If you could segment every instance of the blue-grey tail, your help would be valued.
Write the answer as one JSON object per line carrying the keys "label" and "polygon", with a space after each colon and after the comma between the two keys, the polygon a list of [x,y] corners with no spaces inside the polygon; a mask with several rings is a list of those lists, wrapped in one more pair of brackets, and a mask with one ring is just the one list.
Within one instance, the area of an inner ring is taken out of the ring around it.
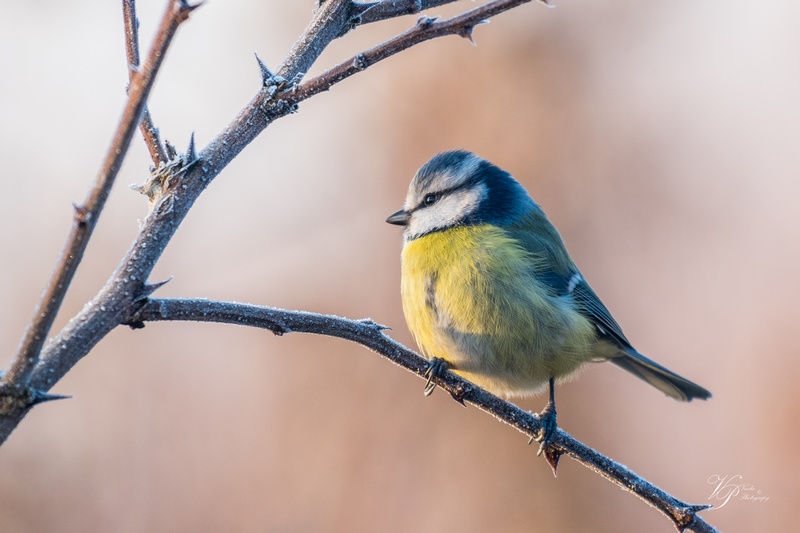
{"label": "blue-grey tail", "polygon": [[667,395],[680,401],[690,401],[695,398],[704,400],[711,397],[711,393],[704,388],[678,375],[637,352],[631,348],[622,353],[617,357],[612,357],[610,361],[660,390]]}

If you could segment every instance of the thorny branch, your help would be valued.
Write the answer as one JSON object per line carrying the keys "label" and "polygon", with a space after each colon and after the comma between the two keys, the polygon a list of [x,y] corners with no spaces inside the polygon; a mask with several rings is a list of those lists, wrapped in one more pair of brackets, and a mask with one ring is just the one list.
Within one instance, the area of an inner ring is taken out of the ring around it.
{"label": "thorny branch", "polygon": [[[336,337],[355,342],[364,346],[411,372],[424,378],[428,365],[427,360],[384,334],[386,327],[369,320],[352,320],[336,316],[228,302],[194,299],[152,298],[135,314],[131,327],[143,327],[146,321],[192,321],[226,323],[266,329],[278,335],[294,332],[310,333]],[[696,513],[708,509],[709,505],[693,505],[680,501],[625,467],[578,441],[559,428],[550,451],[554,475],[560,456],[567,455],[627,491],[632,493],[670,518],[680,531],[687,529],[697,532],[711,532],[716,531]],[[468,402],[531,437],[536,436],[541,428],[539,417],[497,397],[452,373],[448,373],[436,383],[461,403]]]}
{"label": "thorny branch", "polygon": [[[129,251],[99,293],[42,349],[44,341],[85,249],[146,104],[146,99],[162,58],[177,28],[195,7],[182,0],[171,0],[147,60],[139,70],[134,0],[123,0],[126,25],[126,42],[131,79],[128,102],[114,140],[87,201],[76,209],[73,229],[56,270],[22,342],[18,355],[0,381],[0,444],[5,440],[35,403],[59,397],[45,393],[114,328],[122,324],[140,328],[146,320],[192,320],[226,322],[265,328],[278,334],[299,331],[335,336],[361,343],[420,376],[425,373],[427,361],[383,334],[383,327],[369,321],[353,321],[337,317],[204,300],[149,299],[150,295],[165,282],[147,283],[156,262],[199,195],[233,158],[273,121],[295,111],[297,104],[382,60],[429,39],[455,34],[471,40],[474,27],[492,17],[531,0],[493,0],[444,21],[422,16],[413,28],[340,64],[299,86],[299,82],[330,42],[360,25],[418,12],[457,0],[389,0],[370,2],[347,0],[322,0],[310,23],[274,75],[260,62],[264,85],[242,111],[201,153],[196,155],[192,139],[185,155],[166,154],[152,123],[141,126],[158,171],[142,189],[151,197],[151,209]],[[654,506],[670,518],[680,530],[716,531],[695,514],[706,507],[689,505],[670,496],[622,466],[601,455],[559,430],[550,453],[551,466],[565,453]],[[460,401],[468,401],[530,436],[539,431],[539,418],[449,373],[436,383]]]}

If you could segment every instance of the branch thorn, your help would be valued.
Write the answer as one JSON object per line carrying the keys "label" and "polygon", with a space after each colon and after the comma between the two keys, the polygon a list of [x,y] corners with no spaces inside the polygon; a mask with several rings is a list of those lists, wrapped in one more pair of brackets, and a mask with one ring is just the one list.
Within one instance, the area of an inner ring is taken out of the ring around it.
{"label": "branch thorn", "polygon": [[11,384],[0,384],[0,414],[7,415],[13,415],[22,412],[38,404],[50,401],[70,398],[70,396],[53,394],[30,387]]}
{"label": "branch thorn", "polygon": [[477,46],[477,44],[473,38],[473,31],[475,26],[470,25],[464,27],[458,32],[459,36],[460,36],[468,40],[473,46]]}
{"label": "branch thorn", "polygon": [[[545,447],[540,447],[539,451],[536,456],[543,454],[555,477],[557,477],[557,469],[560,457],[564,454],[564,451],[556,447],[551,444]],[[535,437],[531,436],[527,444],[530,445],[538,439]]]}
{"label": "branch thorn", "polygon": [[486,19],[471,25],[464,26],[459,30],[458,35],[470,41],[473,46],[477,46],[477,44],[473,38],[473,32],[476,26],[490,23],[489,19]]}
{"label": "branch thorn", "polygon": [[254,55],[260,69],[261,74],[262,78],[262,86],[265,87],[272,85],[274,80],[275,80],[275,76],[261,59],[254,51]]}
{"label": "branch thorn", "polygon": [[184,167],[187,168],[196,162],[198,158],[195,146],[194,132],[192,132],[190,136],[189,144],[185,153],[184,158]]}
{"label": "branch thorn", "polygon": [[707,504],[699,504],[695,505],[689,505],[684,508],[685,512],[694,514],[701,511],[707,510],[713,508],[713,505]]}
{"label": "branch thorn", "polygon": [[69,395],[53,394],[38,390],[32,388],[32,400],[30,404],[31,407],[41,403],[52,401],[73,398]]}
{"label": "branch thorn", "polygon": [[437,16],[429,17],[431,16],[422,16],[417,19],[417,26],[421,29],[426,29],[432,26],[439,17]]}
{"label": "branch thorn", "polygon": [[185,0],[179,0],[179,5],[178,7],[180,12],[177,20],[179,24],[185,22],[189,17],[192,12],[199,7],[204,4],[204,1],[200,1],[195,4],[190,4]]}
{"label": "branch thorn", "polygon": [[142,312],[149,299],[150,295],[173,279],[170,277],[165,280],[153,283],[143,283],[135,290],[133,302],[135,309],[130,315],[128,320],[121,322],[121,325],[126,325],[134,330],[145,328],[145,323],[142,317]]}
{"label": "branch thorn", "polygon": [[545,448],[544,453],[544,457],[551,468],[553,473],[554,477],[557,477],[557,470],[560,457],[564,454],[562,453],[564,452],[552,445]]}
{"label": "branch thorn", "polygon": [[138,302],[146,299],[156,291],[171,281],[174,278],[170,277],[164,280],[158,282],[152,283],[146,283],[141,285],[135,294],[134,301]]}

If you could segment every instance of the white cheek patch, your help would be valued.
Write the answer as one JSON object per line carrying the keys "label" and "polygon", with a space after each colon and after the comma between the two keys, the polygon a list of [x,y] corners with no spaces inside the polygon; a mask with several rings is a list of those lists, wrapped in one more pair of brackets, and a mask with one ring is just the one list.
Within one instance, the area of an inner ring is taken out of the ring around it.
{"label": "white cheek patch", "polygon": [[444,226],[451,225],[471,214],[477,209],[481,201],[485,197],[486,187],[481,184],[480,186],[467,189],[459,190],[442,198],[438,203],[428,208],[431,213],[433,219],[443,222]]}
{"label": "white cheek patch", "polygon": [[455,225],[461,222],[477,210],[481,202],[487,196],[487,188],[483,183],[476,186],[455,191],[442,197],[437,203],[429,207],[424,207],[414,211],[407,229],[408,234],[411,238],[439,229]]}

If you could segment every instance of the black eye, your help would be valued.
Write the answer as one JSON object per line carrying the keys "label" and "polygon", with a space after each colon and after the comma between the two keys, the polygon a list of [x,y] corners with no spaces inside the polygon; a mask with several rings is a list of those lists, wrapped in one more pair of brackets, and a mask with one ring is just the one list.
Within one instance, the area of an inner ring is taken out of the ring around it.
{"label": "black eye", "polygon": [[430,193],[425,196],[423,200],[423,205],[427,207],[432,205],[436,203],[437,202],[439,198],[438,194],[432,193]]}

